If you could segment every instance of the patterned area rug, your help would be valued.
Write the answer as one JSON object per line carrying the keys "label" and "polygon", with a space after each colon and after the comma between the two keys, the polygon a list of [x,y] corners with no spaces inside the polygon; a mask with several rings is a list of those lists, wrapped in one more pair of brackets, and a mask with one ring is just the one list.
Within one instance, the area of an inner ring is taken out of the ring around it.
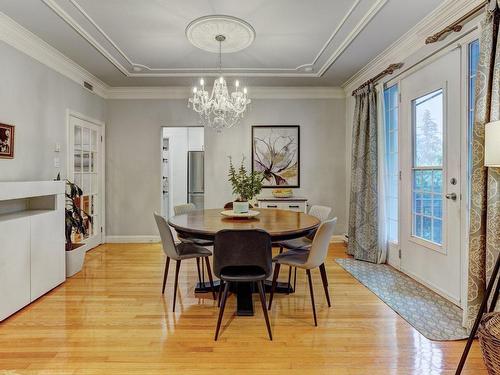
{"label": "patterned area rug", "polygon": [[467,332],[462,326],[462,310],[458,307],[416,281],[387,265],[379,265],[351,259],[336,259],[337,263],[376,295],[424,336],[428,339],[442,341],[459,340],[467,338]]}

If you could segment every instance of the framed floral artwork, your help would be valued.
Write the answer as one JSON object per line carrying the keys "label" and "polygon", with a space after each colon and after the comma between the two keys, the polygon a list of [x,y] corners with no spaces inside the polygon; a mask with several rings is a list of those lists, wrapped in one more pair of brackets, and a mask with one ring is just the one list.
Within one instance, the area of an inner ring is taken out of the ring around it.
{"label": "framed floral artwork", "polygon": [[0,158],[6,158],[10,159],[14,157],[14,126],[4,124],[0,124]]}
{"label": "framed floral artwork", "polygon": [[257,125],[252,127],[252,170],[263,173],[264,178],[263,183],[263,187],[272,188],[281,187],[296,188],[300,188],[300,126],[296,125],[281,125],[277,126]]}

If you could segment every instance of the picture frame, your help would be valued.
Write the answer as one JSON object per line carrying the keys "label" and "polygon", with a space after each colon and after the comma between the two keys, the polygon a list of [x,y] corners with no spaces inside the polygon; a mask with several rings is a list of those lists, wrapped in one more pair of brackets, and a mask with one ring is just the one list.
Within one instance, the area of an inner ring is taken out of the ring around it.
{"label": "picture frame", "polygon": [[0,123],[0,159],[14,159],[14,146],[15,128],[13,125],[9,125]]}
{"label": "picture frame", "polygon": [[[253,125],[251,139],[251,161],[252,171],[264,173],[263,188],[300,188],[300,125]],[[271,160],[273,154],[274,160]]]}

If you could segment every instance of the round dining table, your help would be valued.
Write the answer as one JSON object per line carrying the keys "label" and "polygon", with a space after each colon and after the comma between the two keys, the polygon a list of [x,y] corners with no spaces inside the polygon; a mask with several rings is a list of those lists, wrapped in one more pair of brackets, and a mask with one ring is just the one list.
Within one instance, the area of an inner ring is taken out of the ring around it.
{"label": "round dining table", "polygon": [[[319,227],[320,221],[315,217],[304,213],[286,210],[257,208],[253,210],[260,212],[258,216],[251,218],[232,218],[221,215],[222,209],[216,209],[194,210],[184,214],[172,216],[169,220],[169,225],[174,228],[180,237],[187,238],[191,237],[208,240],[214,240],[216,233],[221,230],[228,229],[238,230],[245,229],[262,229],[269,233],[273,242],[297,238],[307,235]],[[252,294],[255,288],[254,283],[238,283],[236,287],[232,292],[237,294],[237,314],[245,316],[253,315],[253,307]],[[292,290],[289,283],[278,283],[276,292],[288,293]],[[196,292],[209,291],[209,286],[204,283],[195,288]],[[266,283],[266,289],[270,288],[271,284],[269,279]],[[217,288],[219,283],[215,282]]]}

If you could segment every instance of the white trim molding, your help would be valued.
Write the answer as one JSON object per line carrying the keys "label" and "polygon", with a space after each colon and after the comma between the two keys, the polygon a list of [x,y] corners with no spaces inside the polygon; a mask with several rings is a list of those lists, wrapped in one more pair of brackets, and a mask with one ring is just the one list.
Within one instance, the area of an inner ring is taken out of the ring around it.
{"label": "white trim molding", "polygon": [[153,235],[112,235],[105,237],[105,243],[160,243],[160,237]]}
{"label": "white trim molding", "polygon": [[[249,96],[253,99],[341,99],[345,98],[345,93],[343,89],[339,87],[250,87]],[[107,99],[185,99],[189,98],[192,92],[192,88],[186,87],[179,87],[171,86],[169,87],[113,87],[108,90],[107,95]]]}
{"label": "white trim molding", "polygon": [[342,86],[348,96],[357,87],[361,84],[379,73],[393,63],[398,63],[403,61],[423,48],[439,48],[439,45],[446,43],[446,40],[435,43],[431,45],[425,45],[425,39],[430,35],[442,29],[482,3],[484,0],[446,0],[439,6],[400,38],[371,61],[364,67],[345,82]]}
{"label": "white trim molding", "polygon": [[102,97],[106,96],[109,86],[53,47],[31,32],[20,25],[2,12],[0,12],[0,40],[8,44],[66,77],[83,86],[83,82],[91,83],[94,89],[93,92]]}
{"label": "white trim molding", "polygon": [[[128,77],[189,77],[196,76],[202,73],[206,76],[215,76],[220,74],[217,68],[179,68],[151,67],[137,61],[133,61],[103,29],[85,10],[76,0],[69,0],[68,6],[64,7],[59,4],[60,0],[42,0],[48,7],[77,33],[89,43],[123,74]],[[355,20],[356,24],[343,40],[324,58],[320,58],[327,53],[335,38],[346,23],[350,19],[361,2],[360,0],[355,0],[342,18],[320,50],[309,63],[303,63],[294,68],[258,68],[242,67],[235,69],[223,69],[224,74],[228,76],[235,74],[244,77],[321,77],[328,69],[343,53],[346,49],[385,5],[389,0],[374,0],[372,6],[357,19]],[[87,25],[84,26],[75,19],[78,18]]]}

